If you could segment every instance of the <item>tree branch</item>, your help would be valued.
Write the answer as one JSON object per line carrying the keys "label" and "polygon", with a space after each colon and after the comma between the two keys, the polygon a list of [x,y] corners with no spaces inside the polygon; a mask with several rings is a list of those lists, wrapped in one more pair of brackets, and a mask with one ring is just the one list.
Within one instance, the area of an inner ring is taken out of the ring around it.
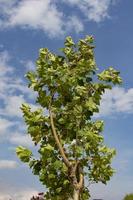
{"label": "tree branch", "polygon": [[82,173],[80,173],[78,185],[77,183],[77,189],[81,190],[83,187],[84,181],[84,177]]}
{"label": "tree branch", "polygon": [[79,181],[77,180],[78,181],[75,188],[79,190],[81,190],[83,187],[84,181],[83,170],[81,166],[80,165],[80,161],[77,161],[75,165],[75,174],[77,169],[78,170],[79,176]]}
{"label": "tree branch", "polygon": [[54,124],[53,116],[52,113],[50,105],[49,108],[50,118],[51,126],[53,134],[54,137],[57,145],[59,149],[61,155],[66,166],[69,168],[71,167],[71,164],[66,156],[63,148],[58,137]]}

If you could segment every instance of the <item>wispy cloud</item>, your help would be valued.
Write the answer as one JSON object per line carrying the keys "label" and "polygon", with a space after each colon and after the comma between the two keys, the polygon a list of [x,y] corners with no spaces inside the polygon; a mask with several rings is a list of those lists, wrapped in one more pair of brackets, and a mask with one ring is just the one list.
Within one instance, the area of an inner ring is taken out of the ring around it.
{"label": "wispy cloud", "polygon": [[2,79],[3,75],[4,75],[8,73],[13,72],[13,68],[11,68],[8,64],[8,63],[10,59],[10,57],[7,51],[2,51],[4,52],[0,52],[0,76]]}
{"label": "wispy cloud", "polygon": [[66,29],[69,33],[69,30],[73,30],[73,29],[78,33],[83,31],[84,30],[84,26],[80,18],[74,15],[69,17],[67,22],[66,23]]}
{"label": "wispy cloud", "polygon": [[32,91],[28,88],[24,81],[19,77],[16,76],[16,74],[15,67],[9,64],[10,62],[11,57],[7,51],[2,51],[4,52],[0,52],[0,99],[1,103],[0,110],[0,115],[6,117],[21,117],[22,115],[20,109],[21,104],[25,102],[25,99],[34,99],[34,95]]}
{"label": "wispy cloud", "polygon": [[22,111],[21,113],[20,108],[21,104],[25,102],[25,100],[23,96],[21,95],[18,96],[14,95],[13,96],[9,96],[7,97],[9,98],[5,99],[3,108],[1,108],[0,113],[1,115],[11,117],[22,117]]}
{"label": "wispy cloud", "polygon": [[11,121],[3,118],[0,118],[0,136],[1,136],[7,133],[9,129],[13,126],[14,122]]}
{"label": "wispy cloud", "polygon": [[102,21],[107,18],[109,18],[109,9],[111,5],[114,5],[115,1],[113,0],[85,0],[79,1],[81,0],[67,0],[69,1],[62,0],[68,4],[69,2],[69,5],[78,7],[81,11],[86,17],[89,21],[94,21],[98,23]]}
{"label": "wispy cloud", "polygon": [[[24,80],[16,76],[16,72],[15,67],[9,64],[11,60],[11,57],[7,51],[4,51],[0,53],[0,133],[1,139],[0,141],[7,141],[15,145],[19,145],[32,146],[33,144],[31,139],[28,135],[24,134],[25,130],[24,122],[22,120],[22,113],[20,109],[22,103],[26,102],[30,102],[30,105],[33,110],[37,110],[38,106],[32,103],[31,103],[35,97],[34,93],[28,88],[25,84]],[[29,69],[33,63],[29,61],[28,64]],[[23,65],[28,63],[26,62],[27,63],[23,63]],[[15,127],[15,131],[14,133],[14,129]]]}
{"label": "wispy cloud", "polygon": [[26,61],[22,60],[21,62],[24,67],[25,67],[26,71],[35,70],[35,63],[31,60],[24,60]]}
{"label": "wispy cloud", "polygon": [[100,109],[100,113],[95,115],[96,116],[106,116],[115,114],[119,113],[128,114],[133,113],[133,88],[125,89],[121,87],[115,87],[111,90],[107,90],[103,96],[101,102]]}
{"label": "wispy cloud", "polygon": [[16,161],[8,160],[0,160],[0,169],[13,169],[17,167],[17,162]]}
{"label": "wispy cloud", "polygon": [[31,139],[29,135],[20,133],[15,132],[17,133],[12,134],[10,137],[9,139],[8,137],[9,142],[16,145],[21,145],[28,146],[32,147],[33,145],[32,139]]}
{"label": "wispy cloud", "polygon": [[22,102],[23,98],[20,94],[20,96],[16,96],[15,93],[16,90],[21,89],[21,83],[19,89],[19,81],[13,77],[14,73],[14,69],[13,67],[9,65],[10,60],[10,56],[8,52],[6,51],[4,51],[0,53],[0,87],[0,99],[2,103],[2,105],[0,108],[0,115],[6,115],[8,116],[14,114],[18,116],[18,110],[16,110],[16,107],[21,104],[19,103]]}

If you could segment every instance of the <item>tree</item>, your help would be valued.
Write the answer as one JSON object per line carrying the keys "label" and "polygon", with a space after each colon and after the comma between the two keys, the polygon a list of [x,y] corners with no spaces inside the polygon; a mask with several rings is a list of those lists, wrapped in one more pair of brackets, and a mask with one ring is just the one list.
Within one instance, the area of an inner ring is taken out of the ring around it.
{"label": "tree", "polygon": [[36,63],[36,70],[28,72],[26,76],[29,81],[29,87],[36,91],[38,95],[36,101],[37,104],[41,105],[42,109],[38,109],[33,112],[28,104],[23,104],[21,108],[22,109],[24,118],[27,125],[27,131],[36,145],[39,144],[39,158],[35,158],[30,150],[20,146],[16,150],[18,157],[24,162],[28,163],[34,174],[39,176],[40,181],[45,185],[48,190],[45,195],[45,200],[64,200],[68,199],[79,200],[87,200],[90,196],[87,184],[93,182],[101,182],[105,184],[113,174],[113,170],[111,166],[111,160],[116,150],[108,148],[104,144],[104,139],[101,133],[103,130],[104,122],[101,120],[96,120],[92,119],[93,114],[99,111],[99,107],[101,98],[106,89],[111,89],[113,84],[120,84],[122,81],[119,76],[119,72],[111,67],[98,74],[94,56],[93,36],[86,36],[86,38],[80,40],[76,45],[73,41],[71,37],[67,37],[65,41],[65,47],[61,49],[61,54],[59,55],[52,53],[46,48],[40,49],[39,57]]}
{"label": "tree", "polygon": [[133,200],[133,193],[129,194],[127,194],[124,198],[123,200]]}

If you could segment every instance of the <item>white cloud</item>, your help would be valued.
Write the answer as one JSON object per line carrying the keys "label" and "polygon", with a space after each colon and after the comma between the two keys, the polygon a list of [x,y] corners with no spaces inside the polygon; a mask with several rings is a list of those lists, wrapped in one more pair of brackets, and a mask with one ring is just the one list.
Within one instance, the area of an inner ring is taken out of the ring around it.
{"label": "white cloud", "polygon": [[[15,68],[12,68],[14,67],[9,65],[9,64],[11,57],[7,51],[5,51],[0,53],[0,103],[1,101],[0,108],[0,131],[1,141],[7,141],[13,144],[29,146],[33,146],[32,139],[27,135],[23,135],[20,133],[25,132],[25,127],[23,122],[21,121],[22,117],[22,113],[20,109],[21,106],[24,102],[32,99],[32,101],[35,97],[34,93],[27,87],[22,79],[18,78],[15,77],[16,73],[15,72]],[[30,105],[33,111],[37,109],[39,107],[38,106],[31,103],[30,104]],[[15,133],[12,131],[13,127],[15,127]],[[29,65],[33,64],[30,61]],[[15,116],[16,120],[13,120]]]}
{"label": "white cloud", "polygon": [[24,97],[22,95],[16,96],[17,95],[13,96],[8,96],[8,97],[4,102],[5,105],[1,110],[0,114],[13,117],[22,117],[22,113],[20,109],[20,107],[25,101]]}
{"label": "white cloud", "polygon": [[33,144],[32,140],[30,136],[26,134],[15,133],[11,136],[10,136],[9,140],[12,144],[19,145],[29,146],[33,146]]}
{"label": "white cloud", "polygon": [[72,16],[68,18],[70,19],[66,22],[66,26],[68,31],[74,29],[76,33],[77,32],[78,33],[84,30],[84,27],[82,21],[76,16]]}
{"label": "white cloud", "polygon": [[74,15],[75,10],[69,14],[67,16],[64,11],[60,5],[63,3],[67,6],[71,6],[79,8],[80,12],[85,16],[88,21],[92,21],[99,22],[103,21],[105,18],[109,18],[109,9],[111,5],[114,5],[115,0],[79,0],[67,0],[69,1],[63,0],[62,1],[56,0],[23,0],[19,1],[15,0],[15,1],[11,0],[7,2],[3,0],[0,0],[0,11],[3,16],[0,21],[0,27],[3,28],[9,28],[18,26],[22,28],[28,28],[36,30],[40,30],[44,31],[47,35],[51,37],[60,36],[72,31],[78,32],[83,31],[84,27],[83,23],[80,18],[78,14]]}
{"label": "white cloud", "polygon": [[[0,53],[0,103],[1,101],[0,108],[0,131],[1,141],[9,141],[10,143],[19,145],[19,144],[27,146],[33,146],[31,138],[27,135],[23,135],[19,133],[25,132],[25,128],[24,124],[21,119],[22,119],[22,112],[20,109],[21,106],[24,102],[33,100],[35,97],[34,93],[27,87],[22,79],[18,78],[15,77],[16,73],[15,72],[15,68],[12,68],[14,67],[9,65],[9,64],[11,57],[7,51],[5,51]],[[30,105],[33,111],[37,109],[39,107],[38,106],[31,103],[30,104]],[[12,128],[15,127],[15,133],[13,133]],[[15,118],[17,120],[14,120],[14,116]]]}
{"label": "white cloud", "polygon": [[11,88],[10,84],[13,83],[11,84],[15,84],[16,80],[15,81],[13,77],[12,77],[14,73],[14,68],[11,66],[9,64],[11,58],[8,52],[6,51],[2,51],[4,52],[0,52],[0,98],[2,98],[6,97],[9,92],[11,92],[10,88]]}
{"label": "white cloud", "polygon": [[[104,19],[109,17],[109,9],[111,5],[114,5],[114,0],[85,0],[79,1],[81,0],[69,0],[65,3],[69,3],[72,6],[76,6],[82,11],[83,15],[85,15],[89,21],[91,21],[100,22],[104,20]],[[66,1],[64,0],[63,0],[64,2]]]}
{"label": "white cloud", "polygon": [[0,160],[0,169],[13,169],[17,167],[17,162],[16,161],[8,160]]}
{"label": "white cloud", "polygon": [[[25,102],[25,97],[29,99],[34,99],[36,94],[29,89],[23,80],[17,77],[16,79],[15,74],[15,69],[14,67],[9,65],[9,64],[11,57],[7,51],[4,51],[0,53],[0,100],[2,103],[0,107],[0,115],[10,117],[20,117],[22,116],[20,108],[21,104]],[[31,68],[32,63],[30,62],[29,64]]]}
{"label": "white cloud", "polygon": [[95,115],[96,116],[104,116],[120,113],[126,114],[133,113],[133,88],[131,88],[127,90],[121,87],[115,87],[111,90],[107,90],[103,96],[101,102],[100,109],[100,113]]}
{"label": "white cloud", "polygon": [[[4,4],[4,6],[0,1],[1,9],[5,17],[5,18],[2,25],[8,27],[20,26],[26,28],[24,27],[28,27],[34,29],[40,29],[53,36],[64,33],[63,28],[64,24],[62,18],[63,20],[63,13],[59,11],[54,3],[53,4],[51,0],[23,0],[16,4],[12,4],[9,6],[8,4]],[[6,7],[7,9],[4,8]]]}

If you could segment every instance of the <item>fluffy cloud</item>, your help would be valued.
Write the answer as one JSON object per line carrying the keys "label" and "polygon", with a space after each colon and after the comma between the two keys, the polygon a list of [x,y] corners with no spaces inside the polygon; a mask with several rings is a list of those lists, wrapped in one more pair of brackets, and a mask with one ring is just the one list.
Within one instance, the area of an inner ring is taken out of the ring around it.
{"label": "fluffy cloud", "polygon": [[53,36],[59,33],[62,33],[63,29],[62,28],[63,24],[62,17],[63,19],[63,14],[57,10],[56,6],[53,4],[52,4],[50,0],[44,0],[46,1],[41,0],[35,1],[37,0],[23,0],[17,6],[11,7],[13,8],[9,11],[9,15],[10,17],[8,21],[9,26],[16,26],[18,25],[26,27],[26,26],[30,27],[34,29],[42,29],[48,33]]}
{"label": "fluffy cloud", "polygon": [[[34,29],[40,29],[44,31],[50,35],[50,36],[54,36],[59,34],[63,34],[64,32],[64,28],[63,13],[58,10],[55,4],[53,4],[51,0],[37,0],[39,1],[33,0],[23,0],[16,4],[10,4],[10,5],[3,3],[3,0],[0,4],[2,5],[3,9],[4,10],[2,10],[5,17],[2,26],[5,27],[9,27],[20,26],[25,28],[26,27]],[[7,9],[4,8],[7,6]]]}
{"label": "fluffy cloud", "polygon": [[[100,22],[109,17],[109,10],[110,6],[114,4],[115,0],[81,0],[83,1],[77,0],[67,0],[69,1],[63,0],[61,1],[57,0],[51,1],[53,0],[27,0],[17,1],[9,0],[8,2],[3,0],[0,0],[0,11],[3,17],[1,18],[0,23],[0,27],[3,28],[7,28],[14,27],[18,26],[24,28],[28,28],[36,30],[43,30],[47,35],[51,37],[60,36],[72,31],[78,32],[83,31],[84,27],[83,22],[76,13],[74,15],[74,10],[73,8],[73,13],[65,14],[64,10],[62,10],[61,4],[65,4],[65,6],[68,6],[77,7],[83,15],[89,21],[91,21]],[[70,7],[66,7],[67,10]]]}
{"label": "fluffy cloud", "polygon": [[8,160],[0,160],[0,169],[12,169],[17,167],[17,162],[16,161]]}
{"label": "fluffy cloud", "polygon": [[125,114],[128,113],[133,113],[133,88],[131,88],[127,90],[121,87],[115,87],[111,90],[107,90],[103,96],[101,102],[100,109],[100,113],[95,115],[98,116],[106,116],[111,115],[115,113],[121,113]]}

